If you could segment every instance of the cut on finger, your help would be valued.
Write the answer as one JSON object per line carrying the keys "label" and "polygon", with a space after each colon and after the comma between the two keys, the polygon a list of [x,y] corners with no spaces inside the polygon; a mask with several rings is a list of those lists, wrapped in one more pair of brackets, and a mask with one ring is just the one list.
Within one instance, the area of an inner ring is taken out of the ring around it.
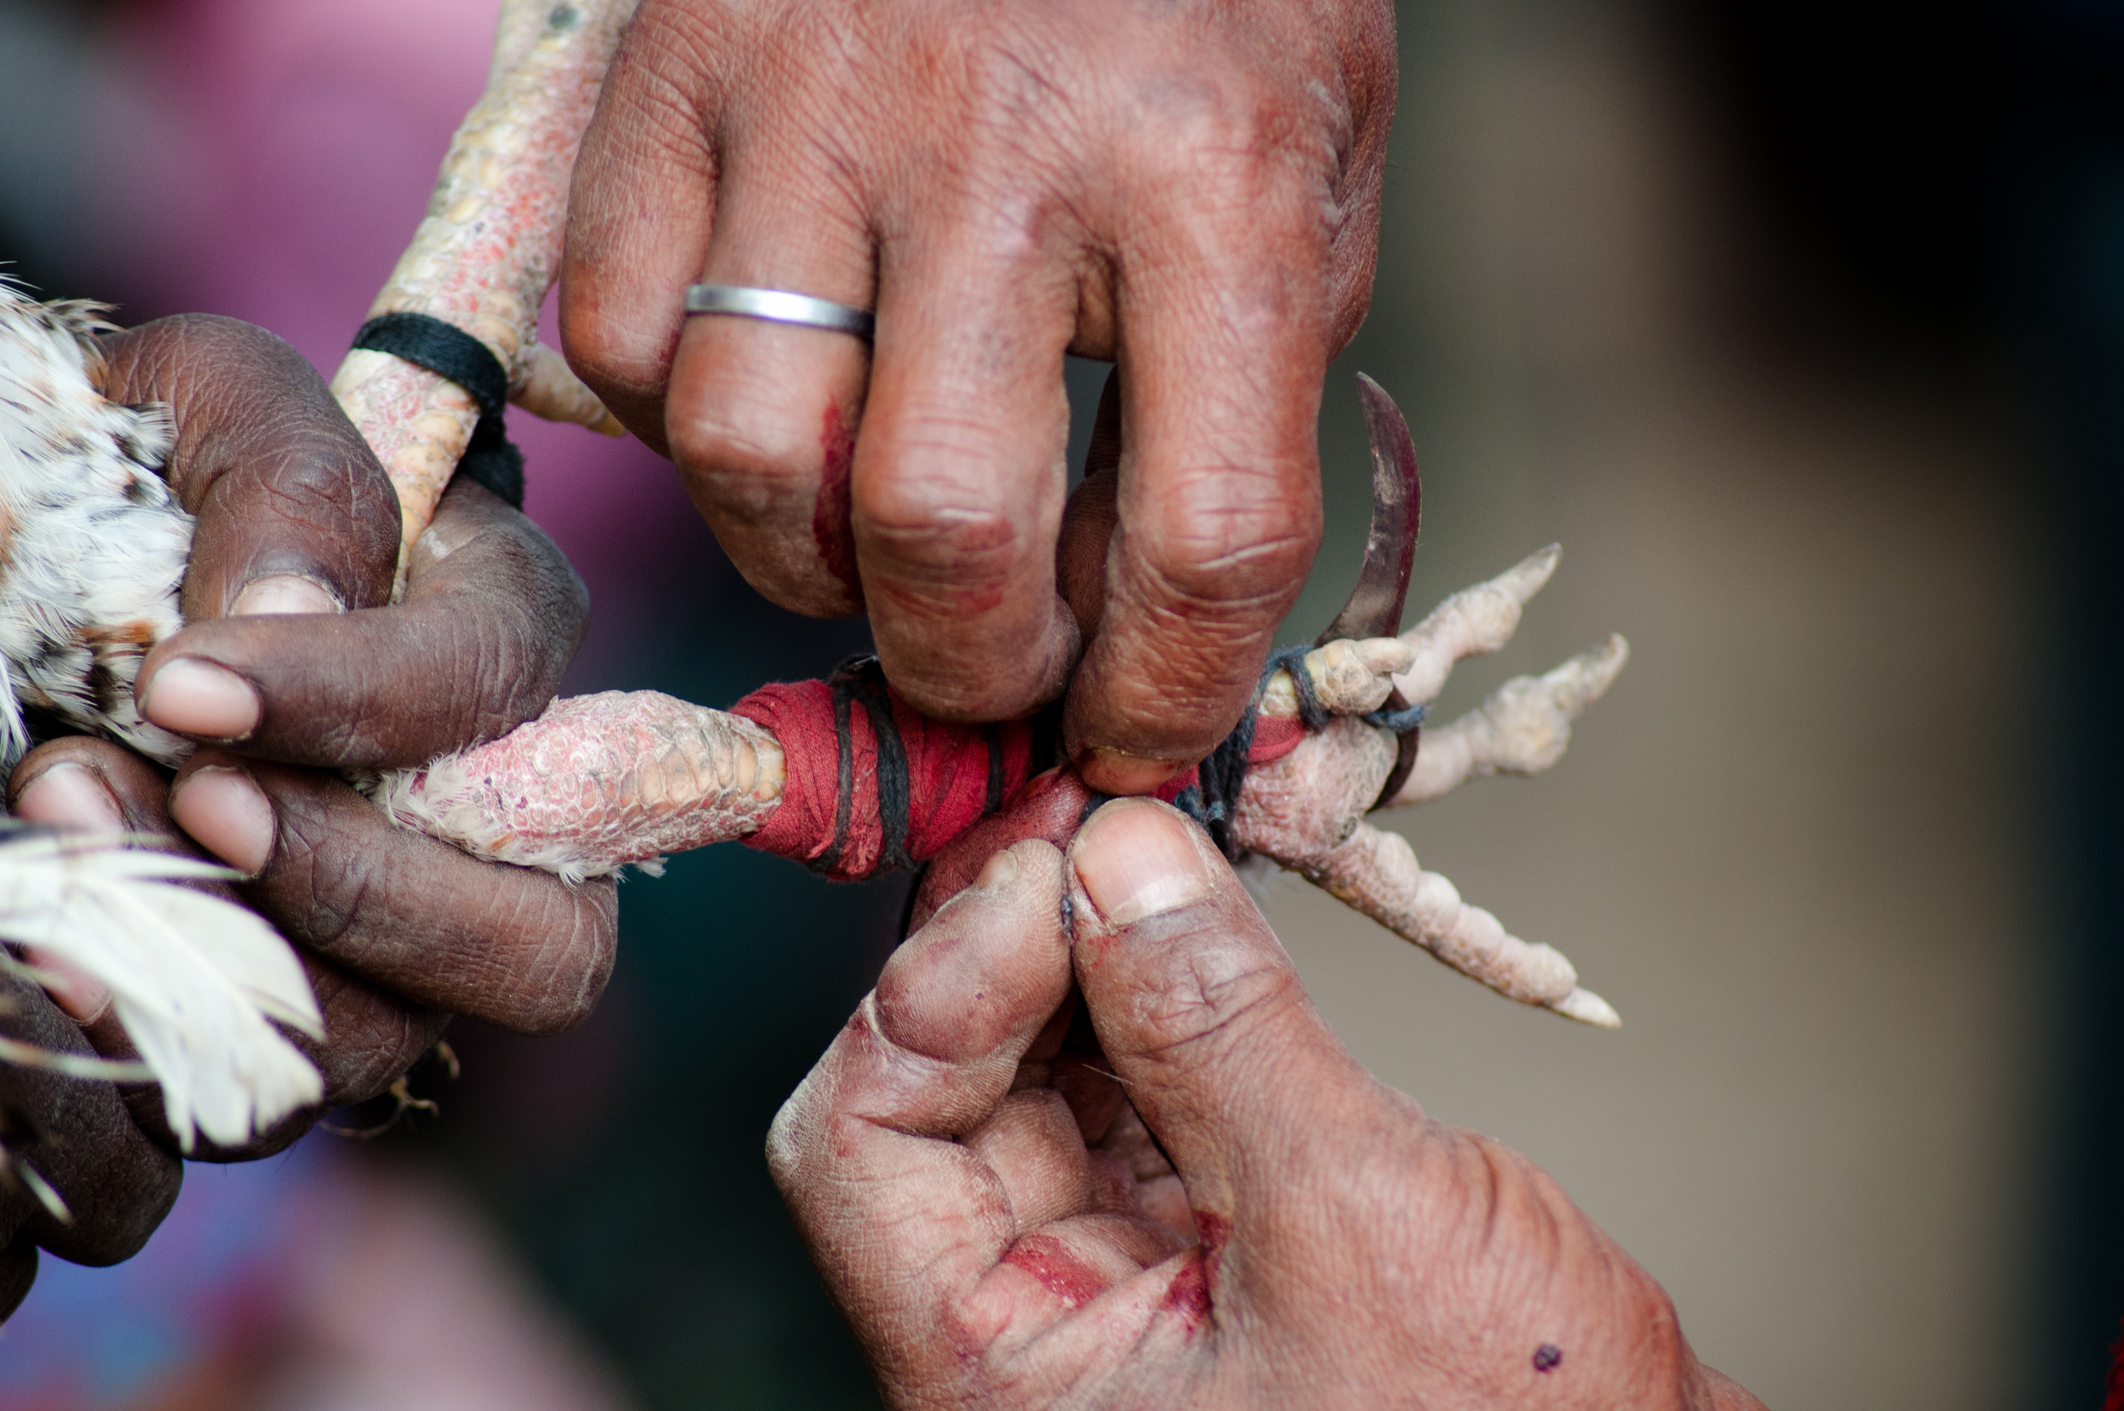
{"label": "cut on finger", "polygon": [[[856,1311],[855,1326],[892,1326],[904,1317],[933,1318],[993,1269],[1018,1231],[1004,1184],[977,1153],[953,1139],[979,1129],[1008,1098],[1017,1067],[1069,992],[1068,959],[1061,926],[1061,857],[1051,845],[1028,839],[997,855],[976,885],[951,900],[894,954],[874,991],[776,1118],[768,1143],[771,1169],[837,1300]],[[870,1349],[889,1366],[923,1354],[924,1340]]]}
{"label": "cut on finger", "polygon": [[[817,617],[859,612],[864,604],[848,522],[851,470],[871,365],[868,344],[850,333],[730,314],[689,316],[673,362],[664,420],[671,451],[693,499],[734,564],[753,586],[781,606]],[[705,283],[797,293],[868,311],[875,281],[871,243],[853,193],[818,174],[800,151],[783,154],[769,138],[757,137],[734,153],[720,195],[715,233],[700,274]],[[819,179],[804,183],[776,165],[780,154]]]}

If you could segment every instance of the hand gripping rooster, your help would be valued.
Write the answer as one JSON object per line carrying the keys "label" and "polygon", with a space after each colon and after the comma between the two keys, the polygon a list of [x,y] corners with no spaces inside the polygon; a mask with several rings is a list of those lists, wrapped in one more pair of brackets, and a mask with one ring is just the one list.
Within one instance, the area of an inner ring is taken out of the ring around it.
{"label": "hand gripping rooster", "polygon": [[[1054,761],[1039,721],[968,727],[926,719],[898,698],[871,663],[850,663],[826,680],[769,686],[720,711],[644,691],[563,699],[503,738],[371,781],[373,798],[393,819],[499,863],[544,868],[572,881],[633,866],[655,873],[664,853],[733,840],[776,852],[843,879],[926,863],[916,924],[978,870],[987,839],[1039,817],[1066,834],[1096,799]],[[1419,727],[1456,661],[1500,649],[1559,560],[1555,546],[1446,601],[1398,636],[1418,522],[1418,483],[1410,433],[1386,393],[1364,378],[1359,390],[1372,442],[1373,517],[1361,579],[1349,603],[1314,645],[1273,655],[1248,716],[1213,756],[1160,792],[1201,820],[1234,861],[1252,857],[1297,873],[1503,996],[1606,1028],[1620,1021],[1554,948],[1517,939],[1365,815],[1433,800],[1475,776],[1542,771],[1563,755],[1574,719],[1614,681],[1628,650],[1616,636],[1542,675],[1511,680],[1474,711],[1440,728]],[[192,526],[158,474],[171,434],[160,409],[119,406],[100,396],[93,306],[39,304],[0,284],[0,647],[10,691],[0,696],[0,745],[10,766],[27,746],[26,707],[177,764],[191,745],[141,719],[131,689],[146,652],[181,626],[177,602]],[[178,1133],[235,1145],[320,1093],[318,1075],[276,1026],[318,1031],[318,1009],[286,944],[255,916],[180,885],[214,868],[106,841],[26,835],[0,846],[0,937],[59,956],[104,982]],[[609,414],[535,335],[536,314],[554,274],[574,155],[630,0],[507,0],[487,90],[454,138],[427,216],[371,313],[428,315],[480,340],[508,374],[511,400],[540,415],[611,430]],[[385,351],[352,352],[332,386],[399,489],[407,548],[421,535],[482,414],[471,390]],[[143,1077],[142,1069],[9,1046],[0,1060],[63,1066],[88,1078]],[[36,972],[3,946],[0,967]]]}

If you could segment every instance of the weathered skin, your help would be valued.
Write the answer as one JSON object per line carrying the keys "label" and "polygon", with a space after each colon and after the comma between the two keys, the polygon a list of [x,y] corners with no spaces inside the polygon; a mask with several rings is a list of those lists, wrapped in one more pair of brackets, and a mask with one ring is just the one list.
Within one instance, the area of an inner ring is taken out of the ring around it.
{"label": "weathered skin", "polygon": [[1312,1007],[1286,953],[1203,833],[1157,803],[1121,799],[1098,809],[1065,850],[1022,840],[897,949],[871,993],[776,1119],[767,1143],[770,1166],[832,1296],[851,1323],[890,1407],[1134,1411],[1465,1409],[1761,1411],[1748,1394],[1695,1359],[1667,1293],[1527,1159],[1486,1138],[1442,1123],[1362,1069]]}

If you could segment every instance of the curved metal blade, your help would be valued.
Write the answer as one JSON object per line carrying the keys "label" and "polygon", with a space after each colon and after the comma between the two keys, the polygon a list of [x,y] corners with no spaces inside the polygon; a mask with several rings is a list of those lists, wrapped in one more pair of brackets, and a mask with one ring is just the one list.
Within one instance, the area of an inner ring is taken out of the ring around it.
{"label": "curved metal blade", "polygon": [[1405,420],[1387,393],[1369,376],[1358,374],[1358,392],[1369,435],[1373,474],[1372,514],[1363,564],[1357,584],[1343,608],[1316,640],[1316,647],[1339,638],[1362,639],[1399,633],[1420,522],[1420,482],[1413,442]]}

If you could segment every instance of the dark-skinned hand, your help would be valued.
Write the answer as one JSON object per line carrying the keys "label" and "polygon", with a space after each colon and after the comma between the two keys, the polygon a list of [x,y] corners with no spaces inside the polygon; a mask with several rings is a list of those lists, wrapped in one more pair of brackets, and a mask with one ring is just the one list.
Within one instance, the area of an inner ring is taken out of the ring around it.
{"label": "dark-skinned hand", "polygon": [[[181,599],[187,625],[144,662],[136,694],[150,720],[203,742],[175,776],[107,741],[72,736],[32,750],[9,781],[10,810],[24,821],[149,833],[244,874],[225,891],[259,911],[296,944],[326,1019],[322,1044],[294,1035],[325,1076],[323,1105],[288,1117],[241,1149],[196,1148],[204,1159],[245,1160],[285,1148],[328,1107],[365,1100],[389,1088],[461,1013],[525,1033],[557,1032],[585,1018],[608,977],[616,944],[616,900],[609,880],[570,889],[546,873],[487,863],[392,824],[336,771],[412,764],[503,732],[542,710],[582,635],[589,605],[580,581],[539,528],[474,483],[453,484],[415,553],[403,602],[389,604],[400,519],[388,478],[308,363],[268,332],[232,320],[185,315],[107,337],[104,394],[118,401],[169,405],[178,435],[165,475],[198,525]],[[181,1170],[156,1089],[58,1078],[0,1065],[0,1139],[45,1176],[73,1210],[71,1227],[54,1222],[18,1183],[0,1191],[0,1317],[28,1290],[38,1246],[79,1262],[109,1263],[135,1252],[175,1200]],[[106,993],[74,971],[49,988],[11,987],[0,1032],[51,1047],[130,1056]]]}
{"label": "dark-skinned hand", "polygon": [[[1302,585],[1321,531],[1315,424],[1326,361],[1352,337],[1369,300],[1396,61],[1389,0],[1256,0],[1252,4],[948,0],[642,0],[609,74],[576,171],[561,288],[567,356],[630,430],[670,453],[733,562],[783,607],[825,615],[867,610],[885,672],[912,703],[947,720],[1014,718],[1068,690],[1067,745],[1084,776],[1107,793],[1145,792],[1207,753],[1240,717],[1275,629]],[[1058,596],[1055,548],[1066,510],[1064,352],[1115,361],[1124,444],[1098,520],[1098,572]],[[788,289],[877,312],[875,350],[844,334],[731,317],[682,317],[684,287],[696,281]]]}
{"label": "dark-skinned hand", "polygon": [[[768,1145],[773,1172],[822,1273],[894,1406],[1188,1408],[1760,1408],[1752,1396],[1694,1359],[1665,1292],[1528,1161],[1490,1140],[1440,1123],[1364,1071],[1321,1021],[1269,927],[1204,834],[1164,804],[1126,799],[1099,808],[1063,851],[1037,835],[993,854],[971,888],[945,903],[890,960],[875,990],[776,1119]],[[1069,836],[1077,812],[1041,806],[1028,833]]]}

